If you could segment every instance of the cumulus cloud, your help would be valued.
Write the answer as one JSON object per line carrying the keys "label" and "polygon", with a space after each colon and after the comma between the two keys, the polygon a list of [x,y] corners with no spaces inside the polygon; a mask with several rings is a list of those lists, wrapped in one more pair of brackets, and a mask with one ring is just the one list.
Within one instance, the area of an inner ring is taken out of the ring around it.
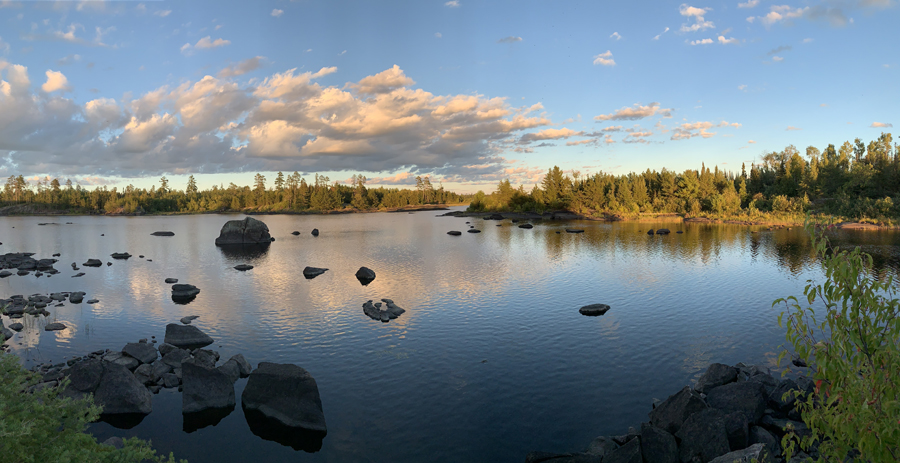
{"label": "cumulus cloud", "polygon": [[280,17],[284,12],[283,10],[279,9],[273,9],[270,14],[273,17]]}
{"label": "cumulus cloud", "polygon": [[611,51],[608,50],[605,52],[594,56],[593,65],[615,66],[616,65]]}
{"label": "cumulus cloud", "polygon": [[712,44],[713,40],[709,38],[705,38],[707,39],[700,39],[689,42],[691,46],[692,45],[701,45]]}
{"label": "cumulus cloud", "polygon": [[344,85],[326,86],[316,80],[338,71],[332,67],[313,72],[283,71],[247,84],[210,76],[173,86],[168,85],[119,101],[102,97],[81,104],[60,94],[32,90],[27,68],[17,64],[4,64],[0,84],[0,170],[28,175],[117,176],[258,171],[270,170],[407,172],[463,181],[490,179],[505,175],[511,163],[501,153],[514,148],[525,131],[534,131],[536,137],[566,138],[569,129],[540,130],[552,125],[552,121],[541,114],[542,105],[512,107],[502,98],[471,94],[436,95],[412,86],[415,82],[396,66]]}
{"label": "cumulus cloud", "polygon": [[786,131],[798,131],[803,129],[801,128],[800,128],[792,126],[788,126],[786,129]]}
{"label": "cumulus cloud", "polygon": [[523,40],[521,37],[513,36],[508,36],[503,38],[502,38],[497,41],[499,43],[513,43],[520,42]]}
{"label": "cumulus cloud", "polygon": [[729,123],[726,121],[715,123],[707,121],[698,121],[700,122],[684,123],[679,125],[672,130],[671,140],[682,140],[696,137],[707,138],[711,138],[717,134],[717,132],[710,132],[709,130],[716,127],[723,128],[727,127],[736,128],[740,128],[742,124],[736,123]]}
{"label": "cumulus cloud", "polygon": [[212,41],[210,35],[200,39],[193,47],[203,49],[214,48],[229,45],[231,41],[220,38],[213,40]]}
{"label": "cumulus cloud", "polygon": [[170,13],[171,15],[172,10],[157,10],[157,11],[153,13],[156,16],[161,17],[165,17],[169,16]]}
{"label": "cumulus cloud", "polygon": [[[843,11],[840,7],[823,5],[819,5],[795,8],[788,5],[774,5],[770,6],[770,12],[763,16],[748,17],[747,21],[752,23],[756,20],[767,26],[802,18],[808,19],[814,21],[826,21],[834,27],[842,27],[853,21],[847,18]],[[865,6],[862,2],[860,6]]]}
{"label": "cumulus cloud", "polygon": [[612,38],[616,40],[616,41],[621,40],[622,37],[621,36],[618,32],[612,32],[614,33],[610,35],[610,38]]}
{"label": "cumulus cloud", "polygon": [[772,59],[773,62],[780,62],[784,60],[784,58],[779,56],[773,56]]}
{"label": "cumulus cloud", "polygon": [[653,37],[653,40],[659,40],[660,37],[664,34],[670,30],[670,28],[668,27],[666,27],[663,32]]}
{"label": "cumulus cloud", "polygon": [[57,71],[47,70],[45,74],[47,78],[46,82],[40,87],[43,91],[48,93],[56,91],[67,91],[71,90],[66,77],[63,73]]}
{"label": "cumulus cloud", "polygon": [[741,8],[752,8],[758,5],[759,4],[759,0],[748,0],[747,2],[743,3],[738,3],[738,7]]}
{"label": "cumulus cloud", "polygon": [[890,123],[876,122],[874,122],[869,126],[872,128],[891,128],[894,126]]}
{"label": "cumulus cloud", "polygon": [[455,8],[459,7],[460,6],[460,2],[457,0],[449,0],[451,1],[447,1],[444,5],[448,7]]}
{"label": "cumulus cloud", "polygon": [[265,57],[261,56],[256,56],[227,67],[222,69],[218,74],[219,77],[225,78],[239,76],[253,71],[260,68],[265,60]]}
{"label": "cumulus cloud", "polygon": [[542,140],[548,140],[565,139],[573,136],[582,135],[584,132],[576,132],[568,128],[556,129],[549,128],[538,132],[524,134],[520,139],[520,142],[530,142]]}
{"label": "cumulus cloud", "polygon": [[718,37],[718,41],[719,43],[724,45],[731,44],[738,44],[739,40],[735,38],[727,38],[726,40],[725,36],[721,35],[719,36]]}
{"label": "cumulus cloud", "polygon": [[637,120],[653,116],[658,114],[664,117],[671,117],[672,108],[661,108],[659,102],[653,102],[648,105],[643,106],[638,103],[631,107],[625,107],[620,109],[613,113],[604,115],[600,115],[593,117],[597,121],[624,120]]}
{"label": "cumulus cloud", "polygon": [[748,144],[753,144],[758,143],[754,140],[748,140]]}
{"label": "cumulus cloud", "polygon": [[692,23],[686,23],[681,26],[681,32],[693,32],[700,31],[715,27],[713,23],[710,21],[705,20],[705,14],[711,9],[693,7],[683,3],[679,8],[680,14],[692,20]]}

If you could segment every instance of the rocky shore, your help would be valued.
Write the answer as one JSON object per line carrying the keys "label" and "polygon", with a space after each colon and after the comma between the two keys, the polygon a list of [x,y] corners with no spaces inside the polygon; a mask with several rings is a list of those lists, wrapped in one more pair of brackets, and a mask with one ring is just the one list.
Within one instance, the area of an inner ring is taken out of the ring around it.
{"label": "rocky shore", "polygon": [[[629,429],[623,435],[597,437],[581,452],[559,454],[537,451],[529,453],[526,457],[526,463],[724,463],[755,461],[761,463],[783,462],[781,440],[786,433],[793,432],[800,436],[810,435],[810,431],[795,408],[795,395],[787,392],[799,391],[801,397],[814,391],[814,383],[804,375],[793,379],[778,380],[764,367],[740,363],[734,366],[716,363],[711,365],[693,386],[687,386],[661,402],[653,404],[647,421]],[[806,462],[818,456],[814,446],[810,455],[801,452],[791,458],[790,463]]]}

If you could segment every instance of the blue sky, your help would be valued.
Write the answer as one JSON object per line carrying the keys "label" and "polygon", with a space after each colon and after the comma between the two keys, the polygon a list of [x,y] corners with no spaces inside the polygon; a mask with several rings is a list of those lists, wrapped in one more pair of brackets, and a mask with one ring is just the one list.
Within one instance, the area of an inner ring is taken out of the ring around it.
{"label": "blue sky", "polygon": [[273,180],[275,171],[322,173],[340,182],[359,172],[378,185],[408,184],[421,174],[458,191],[490,190],[503,177],[530,187],[553,165],[586,173],[698,168],[701,162],[734,172],[768,152],[792,145],[823,147],[859,137],[867,141],[893,129],[900,100],[898,0],[647,2],[487,2],[471,1],[347,2],[302,0],[263,2],[190,1],[0,2],[0,174],[70,178],[84,185],[151,185],[164,175],[179,189],[192,173],[202,188],[221,183],[249,184],[257,171]]}

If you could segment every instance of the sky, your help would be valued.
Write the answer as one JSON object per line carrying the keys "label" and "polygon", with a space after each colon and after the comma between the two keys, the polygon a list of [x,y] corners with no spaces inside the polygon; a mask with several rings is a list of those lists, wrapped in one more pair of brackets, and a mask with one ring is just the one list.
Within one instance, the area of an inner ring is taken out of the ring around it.
{"label": "sky", "polygon": [[373,2],[369,1],[0,1],[0,177],[67,178],[84,185],[150,187],[164,175],[179,190],[192,174],[201,188],[230,183],[247,186],[260,171],[271,185],[277,171],[327,175],[332,181],[347,182],[354,173],[366,175],[369,186],[415,185],[415,176],[430,176],[433,183],[459,192],[492,191],[503,178],[530,189],[553,166],[582,174],[695,169],[703,164],[734,172],[787,145],[826,147],[859,137],[868,142],[900,123],[900,37],[898,0],[594,1],[547,2],[454,0]]}

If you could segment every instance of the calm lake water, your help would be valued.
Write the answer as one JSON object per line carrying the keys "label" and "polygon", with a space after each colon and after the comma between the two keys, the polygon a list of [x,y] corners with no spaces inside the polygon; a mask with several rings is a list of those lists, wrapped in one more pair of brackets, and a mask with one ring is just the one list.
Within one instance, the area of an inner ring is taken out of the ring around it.
{"label": "calm lake water", "polygon": [[[254,435],[240,407],[216,424],[186,433],[179,392],[167,389],[154,396],[153,413],[131,429],[118,429],[104,422],[90,428],[101,440],[113,435],[150,438],[157,449],[195,463],[227,461],[308,462],[521,462],[529,450],[568,452],[582,449],[596,436],[622,433],[646,420],[653,398],[663,399],[698,377],[710,362],[774,364],[783,335],[771,304],[778,297],[800,294],[807,278],[823,279],[802,229],[767,231],[762,227],[669,223],[535,222],[535,229],[519,229],[508,221],[440,217],[434,211],[320,216],[260,216],[276,239],[265,252],[234,254],[213,245],[222,224],[241,215],[206,215],[159,217],[0,217],[0,252],[34,252],[37,259],[61,253],[54,277],[14,276],[0,280],[0,296],[82,290],[100,303],[49,307],[51,317],[23,319],[27,327],[9,343],[27,365],[69,358],[107,347],[116,351],[140,338],[164,338],[165,326],[187,315],[200,315],[194,324],[213,337],[223,359],[240,352],[255,366],[260,361],[295,363],[311,372],[318,384],[329,431],[319,451],[309,454]],[[900,268],[900,232],[848,232],[840,234],[841,242],[861,244],[888,273]],[[361,305],[368,299],[391,298],[408,312],[387,324],[365,317]],[[202,293],[188,306],[173,303],[167,276],[199,287]],[[80,265],[90,257],[114,262],[110,267],[80,268],[87,275],[73,279],[72,261]],[[577,308],[592,303],[607,303],[613,308],[602,317],[582,317]],[[363,287],[353,275],[361,265],[375,270],[377,279]],[[308,281],[300,273],[306,265],[331,269],[323,275]],[[467,221],[484,232],[453,237],[445,232],[468,229]],[[62,332],[46,332],[41,328],[54,320],[70,326]],[[672,228],[669,236],[647,236],[647,228]],[[126,261],[109,259],[110,253],[127,251],[135,256]],[[231,268],[241,262],[256,266],[246,273]],[[173,230],[175,237],[149,236],[156,230]],[[566,226],[586,229],[584,234],[565,234]],[[238,402],[247,379],[236,382]]]}

